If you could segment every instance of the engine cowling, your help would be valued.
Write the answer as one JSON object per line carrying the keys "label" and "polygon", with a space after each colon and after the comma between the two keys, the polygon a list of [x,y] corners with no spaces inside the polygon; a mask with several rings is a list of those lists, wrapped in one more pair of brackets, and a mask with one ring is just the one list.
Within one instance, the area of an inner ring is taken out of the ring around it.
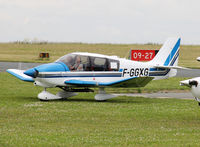
{"label": "engine cowling", "polygon": [[197,86],[193,85],[191,87],[191,93],[192,93],[194,97],[199,98],[200,98],[200,85],[198,84]]}
{"label": "engine cowling", "polygon": [[195,80],[189,80],[189,84],[191,87],[191,91],[192,95],[196,98],[200,98],[200,88],[199,81]]}

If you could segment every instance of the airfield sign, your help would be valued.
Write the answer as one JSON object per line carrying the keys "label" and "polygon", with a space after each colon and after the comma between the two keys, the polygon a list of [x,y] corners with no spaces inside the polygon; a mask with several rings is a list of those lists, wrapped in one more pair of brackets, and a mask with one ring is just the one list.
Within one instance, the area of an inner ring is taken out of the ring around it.
{"label": "airfield sign", "polygon": [[131,60],[138,61],[149,61],[153,59],[158,52],[158,50],[131,50]]}

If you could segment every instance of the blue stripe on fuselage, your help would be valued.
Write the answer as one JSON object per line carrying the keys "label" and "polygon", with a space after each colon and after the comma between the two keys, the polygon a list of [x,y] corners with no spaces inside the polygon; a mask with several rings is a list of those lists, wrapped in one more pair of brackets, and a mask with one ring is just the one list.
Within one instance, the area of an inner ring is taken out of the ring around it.
{"label": "blue stripe on fuselage", "polygon": [[73,75],[75,76],[71,75],[67,76],[61,75],[54,75],[56,76],[48,75],[42,75],[38,77],[43,78],[68,78],[81,77],[93,77],[91,78],[96,77],[121,77],[121,75],[75,75],[77,76]]}
{"label": "blue stripe on fuselage", "polygon": [[150,71],[163,71],[167,69],[161,68],[150,68]]}
{"label": "blue stripe on fuselage", "polygon": [[84,77],[93,77],[91,78],[96,77],[122,77],[120,76],[46,76],[41,78],[68,78],[81,77],[81,78]]}

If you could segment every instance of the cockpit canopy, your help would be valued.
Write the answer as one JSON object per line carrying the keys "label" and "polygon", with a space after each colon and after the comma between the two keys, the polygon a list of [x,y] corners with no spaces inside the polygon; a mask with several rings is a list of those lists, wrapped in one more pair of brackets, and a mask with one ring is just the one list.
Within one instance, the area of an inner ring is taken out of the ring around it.
{"label": "cockpit canopy", "polygon": [[118,71],[119,69],[119,61],[115,59],[111,59],[102,57],[88,56],[79,54],[75,54],[71,53],[72,54],[68,54],[62,57],[55,61],[58,62],[62,62],[68,67],[70,71]]}

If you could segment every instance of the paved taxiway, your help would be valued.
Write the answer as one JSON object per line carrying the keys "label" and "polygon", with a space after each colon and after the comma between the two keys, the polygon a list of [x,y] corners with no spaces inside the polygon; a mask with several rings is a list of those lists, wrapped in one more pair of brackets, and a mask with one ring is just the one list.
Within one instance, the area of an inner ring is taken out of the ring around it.
{"label": "paved taxiway", "polygon": [[194,99],[194,98],[190,92],[157,92],[155,93],[134,93],[136,94],[129,93],[115,94],[113,95],[120,96],[124,96],[139,97],[154,98],[170,98],[185,99]]}

